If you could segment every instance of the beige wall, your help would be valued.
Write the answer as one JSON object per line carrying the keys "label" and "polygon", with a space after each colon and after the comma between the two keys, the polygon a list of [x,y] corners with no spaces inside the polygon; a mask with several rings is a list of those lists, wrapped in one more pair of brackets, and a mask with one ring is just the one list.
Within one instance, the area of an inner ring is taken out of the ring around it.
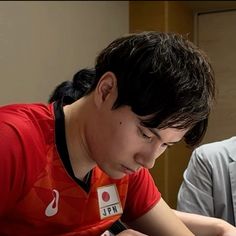
{"label": "beige wall", "polygon": [[0,89],[0,104],[16,102],[29,102],[46,101],[50,93],[58,82],[70,79],[77,70],[84,67],[93,66],[94,58],[101,49],[107,45],[107,43],[119,36],[128,33],[129,27],[129,14],[128,10],[129,6],[127,1],[30,1],[0,1],[0,80],[1,84]]}

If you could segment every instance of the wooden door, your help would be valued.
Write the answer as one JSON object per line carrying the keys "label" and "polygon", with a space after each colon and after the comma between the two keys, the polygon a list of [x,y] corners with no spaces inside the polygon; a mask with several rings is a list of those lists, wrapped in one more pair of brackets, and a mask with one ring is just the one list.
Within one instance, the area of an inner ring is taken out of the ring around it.
{"label": "wooden door", "polygon": [[209,126],[205,137],[203,143],[211,142],[227,138],[236,135],[236,10],[230,9],[232,10],[225,10],[202,13],[198,13],[196,17],[196,43],[207,53],[211,60],[215,73],[218,91],[217,100],[209,121]]}

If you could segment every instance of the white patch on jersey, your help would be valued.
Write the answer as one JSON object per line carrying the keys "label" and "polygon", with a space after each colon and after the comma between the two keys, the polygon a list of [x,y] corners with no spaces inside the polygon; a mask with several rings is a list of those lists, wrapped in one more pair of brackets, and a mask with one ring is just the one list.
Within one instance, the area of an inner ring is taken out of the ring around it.
{"label": "white patch on jersey", "polygon": [[118,192],[115,184],[111,185],[109,185],[100,187],[97,189],[98,199],[100,215],[100,218],[103,219],[110,216],[121,214],[123,211],[119,197],[119,193]]}
{"label": "white patch on jersey", "polygon": [[49,217],[54,216],[56,213],[57,215],[58,210],[59,194],[60,193],[56,190],[54,189],[52,190],[53,198],[53,199],[49,204],[45,210],[45,215]]}

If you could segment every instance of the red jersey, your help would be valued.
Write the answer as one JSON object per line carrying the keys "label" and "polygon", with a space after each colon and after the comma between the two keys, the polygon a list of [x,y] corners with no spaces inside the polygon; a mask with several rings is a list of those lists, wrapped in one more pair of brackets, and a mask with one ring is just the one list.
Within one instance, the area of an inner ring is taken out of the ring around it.
{"label": "red jersey", "polygon": [[75,235],[88,236],[99,235],[107,229],[117,220],[121,218],[126,221],[132,221],[145,213],[156,204],[160,197],[159,193],[148,170],[143,168],[138,172],[118,180],[112,179],[103,172],[97,166],[92,172],[89,192],[87,192],[72,178],[63,162],[58,150],[56,143],[56,135],[55,114],[53,104],[48,105],[40,104],[20,104],[0,107],[0,228],[0,235]]}

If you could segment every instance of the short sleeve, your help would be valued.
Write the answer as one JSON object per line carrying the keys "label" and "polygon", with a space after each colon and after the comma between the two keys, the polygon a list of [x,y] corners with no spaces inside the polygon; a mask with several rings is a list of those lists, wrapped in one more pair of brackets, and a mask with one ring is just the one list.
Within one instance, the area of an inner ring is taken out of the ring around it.
{"label": "short sleeve", "polygon": [[45,150],[44,149],[40,130],[39,132],[37,123],[29,119],[27,113],[27,108],[13,105],[0,108],[0,201],[0,216],[2,216],[15,207],[15,205],[24,195],[32,184],[34,179],[42,168],[45,161],[41,157]]}
{"label": "short sleeve", "polygon": [[160,200],[161,196],[161,194],[157,188],[152,177],[150,173],[147,169],[143,168],[141,170],[134,174],[129,176],[129,184],[126,202],[124,213],[121,219],[125,222],[130,222],[145,214],[147,212]]}
{"label": "short sleeve", "polygon": [[18,198],[21,191],[24,178],[24,165],[21,158],[20,158],[23,154],[23,152],[18,135],[14,128],[8,125],[1,121],[0,126],[0,154],[1,152],[0,159],[0,194],[1,198],[0,207],[0,216],[6,212],[13,207],[14,203]]}

